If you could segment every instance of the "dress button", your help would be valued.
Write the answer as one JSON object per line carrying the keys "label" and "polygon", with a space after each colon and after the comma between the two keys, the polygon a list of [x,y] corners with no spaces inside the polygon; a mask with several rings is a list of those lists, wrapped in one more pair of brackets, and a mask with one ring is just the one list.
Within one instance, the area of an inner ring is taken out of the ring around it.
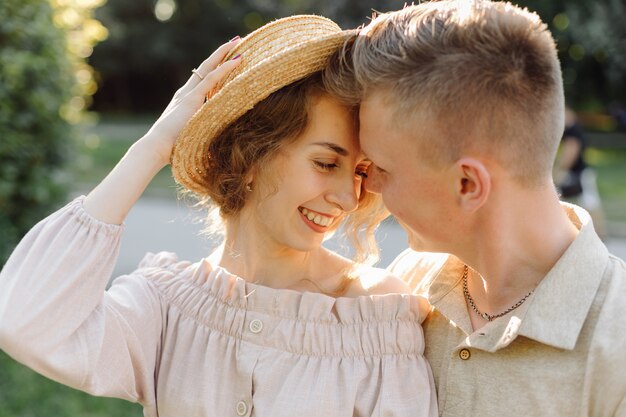
{"label": "dress button", "polygon": [[249,325],[249,328],[251,332],[257,334],[261,332],[263,328],[263,324],[261,320],[255,319],[251,321]]}
{"label": "dress button", "polygon": [[236,409],[237,413],[239,416],[243,416],[247,414],[247,404],[243,401],[239,401],[237,404]]}
{"label": "dress button", "polygon": [[470,359],[471,355],[471,353],[469,349],[464,348],[459,351],[459,356],[462,360],[466,360]]}

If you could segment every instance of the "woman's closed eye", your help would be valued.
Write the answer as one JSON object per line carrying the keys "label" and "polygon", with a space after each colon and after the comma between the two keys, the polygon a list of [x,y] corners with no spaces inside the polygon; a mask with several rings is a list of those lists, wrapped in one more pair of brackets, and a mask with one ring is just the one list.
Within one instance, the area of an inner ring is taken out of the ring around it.
{"label": "woman's closed eye", "polygon": [[328,162],[318,161],[314,161],[314,164],[319,168],[324,171],[331,171],[331,170],[339,167],[339,165],[335,162],[330,163]]}
{"label": "woman's closed eye", "polygon": [[[319,169],[325,172],[328,172],[335,169],[339,168],[339,164],[336,162],[331,162],[319,161],[315,160],[314,163]],[[364,179],[368,177],[367,173],[370,165],[364,165],[358,166],[355,170],[355,176],[359,177]]]}

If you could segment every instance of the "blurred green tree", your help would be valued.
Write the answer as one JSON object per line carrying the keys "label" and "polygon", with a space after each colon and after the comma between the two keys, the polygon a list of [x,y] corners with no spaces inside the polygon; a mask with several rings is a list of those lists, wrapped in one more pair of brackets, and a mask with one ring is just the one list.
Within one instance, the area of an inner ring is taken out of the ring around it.
{"label": "blurred green tree", "polygon": [[[138,0],[131,2],[120,0],[109,0],[106,6],[98,10],[98,16],[111,31],[111,37],[97,47],[90,61],[100,74],[102,85],[96,96],[94,109],[109,112],[158,112],[165,106],[174,90],[188,77],[190,69],[194,67],[222,42],[237,34],[243,35],[273,19],[294,14],[313,13],[329,17],[345,28],[355,27],[368,21],[372,9],[383,11],[395,10],[404,6],[405,0],[278,0]],[[624,27],[621,23],[624,7],[620,0],[556,0],[548,2],[541,0],[521,0],[516,3],[537,12],[549,26],[558,43],[568,97],[580,101],[604,101],[623,98],[624,70],[626,52]]]}
{"label": "blurred green tree", "polygon": [[66,196],[60,175],[60,169],[67,151],[67,140],[70,135],[69,123],[59,115],[60,108],[69,102],[73,85],[69,61],[65,52],[65,39],[63,31],[52,24],[52,8],[46,0],[7,0],[0,3],[0,46],[0,181],[0,264],[4,263],[10,252],[21,236],[56,203]]}
{"label": "blurred green tree", "polygon": [[[103,26],[91,17],[93,9],[101,4],[103,0],[1,0],[0,5],[0,117],[0,268],[4,263],[10,252],[22,235],[35,223],[66,198],[66,180],[63,176],[62,165],[72,150],[72,123],[78,122],[95,89],[92,70],[85,61],[96,42],[105,38],[107,33]],[[0,416],[80,416],[141,415],[140,407],[127,402],[92,398],[87,395],[52,382],[27,369],[0,351]]]}
{"label": "blurred green tree", "polygon": [[22,235],[59,202],[65,199],[65,181],[61,167],[71,149],[72,123],[77,122],[91,95],[95,90],[91,72],[84,60],[92,45],[106,36],[106,31],[90,17],[92,8],[100,3],[96,0],[56,0],[51,3],[47,0],[3,0],[0,4],[0,114],[0,216],[0,265],[4,264],[10,252]]}
{"label": "blurred green tree", "polygon": [[[626,4],[621,0],[601,0],[593,2],[580,2],[566,5],[564,16],[567,24],[565,31],[569,32],[571,39],[571,43],[567,49],[567,55],[580,63],[578,67],[582,70],[571,75],[572,80],[566,80],[576,85],[577,78],[582,78],[583,82],[590,78],[583,71],[596,69],[602,76],[596,78],[596,83],[592,84],[590,89],[601,89],[601,96],[609,100],[626,100],[626,25],[624,25],[624,16],[626,16]],[[574,97],[579,101],[583,99],[584,91]]]}
{"label": "blurred green tree", "polygon": [[354,27],[366,22],[372,8],[385,10],[401,8],[405,0],[378,0],[369,2],[337,0],[284,0],[280,1],[254,0],[138,0],[132,2],[121,0],[108,0],[107,4],[98,10],[96,15],[110,31],[110,37],[95,49],[89,63],[98,70],[102,83],[95,97],[94,110],[109,112],[156,112],[164,108],[172,94],[188,77],[191,70],[210,54],[217,46],[238,34],[243,35],[274,19],[295,14],[320,14],[331,18],[345,28]]}

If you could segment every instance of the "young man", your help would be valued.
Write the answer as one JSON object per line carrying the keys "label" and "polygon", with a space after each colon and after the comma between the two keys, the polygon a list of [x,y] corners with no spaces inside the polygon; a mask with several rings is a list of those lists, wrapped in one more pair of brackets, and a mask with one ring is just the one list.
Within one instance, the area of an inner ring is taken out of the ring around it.
{"label": "young man", "polygon": [[410,245],[415,251],[452,253],[450,258],[415,252],[403,254],[391,268],[427,295],[434,308],[425,321],[426,353],[435,376],[441,416],[626,416],[626,265],[607,252],[584,209],[560,203],[550,173],[563,128],[564,101],[561,75],[554,40],[537,15],[507,3],[468,0],[425,3],[376,17],[344,51],[330,71],[341,71],[345,77],[334,89],[343,89],[347,99],[356,91],[360,99],[361,146],[374,165],[365,186],[371,191],[381,193],[389,210],[410,230]]}

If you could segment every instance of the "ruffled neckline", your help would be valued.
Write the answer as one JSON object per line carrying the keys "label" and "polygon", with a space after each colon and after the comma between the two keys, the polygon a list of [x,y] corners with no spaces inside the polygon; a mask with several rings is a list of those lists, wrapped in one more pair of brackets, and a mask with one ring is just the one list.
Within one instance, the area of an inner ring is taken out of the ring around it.
{"label": "ruffled neckline", "polygon": [[141,262],[139,266],[141,272],[163,289],[171,301],[183,308],[195,310],[208,299],[214,298],[225,304],[230,306],[286,319],[332,324],[378,323],[399,320],[421,321],[420,308],[423,316],[425,299],[421,296],[405,294],[365,295],[354,297],[332,297],[325,294],[312,292],[302,292],[290,289],[277,289],[249,282],[221,267],[213,267],[206,258],[194,263],[178,260],[175,253],[161,252],[157,254],[148,253]]}

